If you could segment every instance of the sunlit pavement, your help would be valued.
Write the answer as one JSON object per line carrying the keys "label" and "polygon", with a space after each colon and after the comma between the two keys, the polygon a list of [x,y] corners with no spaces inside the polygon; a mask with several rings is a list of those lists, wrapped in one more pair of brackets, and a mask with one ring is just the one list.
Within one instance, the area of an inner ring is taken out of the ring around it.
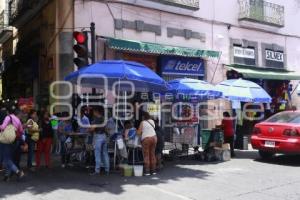
{"label": "sunlit pavement", "polygon": [[279,156],[266,162],[259,160],[256,151],[238,151],[237,157],[228,162],[218,163],[210,163],[197,161],[190,158],[167,162],[165,168],[157,176],[145,177],[134,177],[126,178],[115,172],[108,176],[95,176],[91,177],[86,169],[62,169],[58,167],[51,169],[42,169],[37,172],[27,173],[27,177],[21,182],[12,181],[8,183],[0,182],[0,199],[11,199],[15,200],[20,199],[70,199],[75,200],[80,199],[103,199],[108,200],[113,199],[132,200],[136,199],[143,200],[151,200],[155,199],[170,200],[179,200],[204,199],[212,200],[219,199],[230,200],[234,199],[265,200],[275,199],[300,200],[300,158],[296,156]]}

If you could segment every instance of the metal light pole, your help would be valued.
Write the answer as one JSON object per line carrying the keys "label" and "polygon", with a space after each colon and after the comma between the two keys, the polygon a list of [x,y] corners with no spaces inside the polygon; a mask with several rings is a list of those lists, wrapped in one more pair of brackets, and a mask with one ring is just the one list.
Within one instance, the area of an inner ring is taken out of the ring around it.
{"label": "metal light pole", "polygon": [[93,22],[92,21],[90,25],[91,35],[91,52],[92,56],[91,54],[92,63],[93,65],[96,61],[95,56],[96,52],[95,39],[96,39],[95,32],[95,23]]}
{"label": "metal light pole", "polygon": [[[95,31],[95,23],[93,22],[92,21],[90,25],[91,37],[91,57],[92,63],[90,64],[94,64],[96,61],[95,55],[96,53],[95,38],[96,40]],[[92,94],[96,94],[96,89],[94,88],[92,88]]]}

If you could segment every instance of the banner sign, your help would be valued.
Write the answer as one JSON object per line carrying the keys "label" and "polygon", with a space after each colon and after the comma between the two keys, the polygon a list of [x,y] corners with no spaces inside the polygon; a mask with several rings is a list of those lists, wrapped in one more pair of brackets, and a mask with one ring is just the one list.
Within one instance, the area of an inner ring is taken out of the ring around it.
{"label": "banner sign", "polygon": [[279,62],[284,62],[284,54],[282,52],[278,52],[269,50],[265,50],[266,58],[266,60],[269,60]]}
{"label": "banner sign", "polygon": [[162,70],[162,74],[163,74],[185,75],[204,76],[205,69],[204,68],[204,63],[203,59],[197,58],[174,57],[171,56],[165,56],[160,59],[160,65]]}
{"label": "banner sign", "polygon": [[255,53],[254,49],[250,48],[244,48],[235,46],[233,49],[234,51],[234,57],[239,57],[244,58],[255,59]]}

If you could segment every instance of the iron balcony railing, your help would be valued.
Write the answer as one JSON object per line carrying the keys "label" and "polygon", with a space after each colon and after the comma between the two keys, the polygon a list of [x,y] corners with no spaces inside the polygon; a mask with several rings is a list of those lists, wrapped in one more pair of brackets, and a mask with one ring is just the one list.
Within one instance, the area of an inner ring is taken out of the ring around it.
{"label": "iron balcony railing", "polygon": [[283,27],[284,25],[284,6],[279,5],[262,0],[239,0],[240,11],[239,14],[239,21],[244,20],[256,22],[260,23],[279,27]]}
{"label": "iron balcony railing", "polygon": [[44,5],[49,1],[46,0],[8,0],[9,21],[9,24],[13,25],[13,23],[22,18],[24,21],[23,16],[25,16],[26,14],[29,15],[33,15],[35,11],[36,12],[39,11],[42,7]]}
{"label": "iron balcony railing", "polygon": [[12,24],[24,9],[24,5],[26,4],[26,0],[9,0],[8,4],[9,14],[9,24]]}
{"label": "iron balcony railing", "polygon": [[5,26],[5,20],[4,9],[0,14],[0,34],[2,32]]}
{"label": "iron balcony railing", "polygon": [[173,6],[185,8],[194,10],[198,10],[199,8],[199,0],[151,0],[149,1],[154,1],[160,3],[168,5],[173,5]]}
{"label": "iron balcony railing", "polygon": [[6,10],[2,10],[2,12],[0,14],[0,33],[1,35],[2,31],[7,30],[9,29],[8,20],[8,14]]}

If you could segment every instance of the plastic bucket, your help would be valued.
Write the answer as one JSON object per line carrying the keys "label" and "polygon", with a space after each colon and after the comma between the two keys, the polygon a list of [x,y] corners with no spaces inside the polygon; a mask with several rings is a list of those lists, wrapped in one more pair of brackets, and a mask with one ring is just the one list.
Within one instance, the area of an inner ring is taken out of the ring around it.
{"label": "plastic bucket", "polygon": [[134,168],[134,174],[136,177],[140,177],[143,176],[143,165],[135,165]]}
{"label": "plastic bucket", "polygon": [[125,178],[126,177],[131,177],[133,174],[133,167],[128,165],[124,165],[123,168]]}
{"label": "plastic bucket", "polygon": [[230,150],[224,150],[222,151],[221,160],[224,161],[229,161],[231,158],[231,154]]}

